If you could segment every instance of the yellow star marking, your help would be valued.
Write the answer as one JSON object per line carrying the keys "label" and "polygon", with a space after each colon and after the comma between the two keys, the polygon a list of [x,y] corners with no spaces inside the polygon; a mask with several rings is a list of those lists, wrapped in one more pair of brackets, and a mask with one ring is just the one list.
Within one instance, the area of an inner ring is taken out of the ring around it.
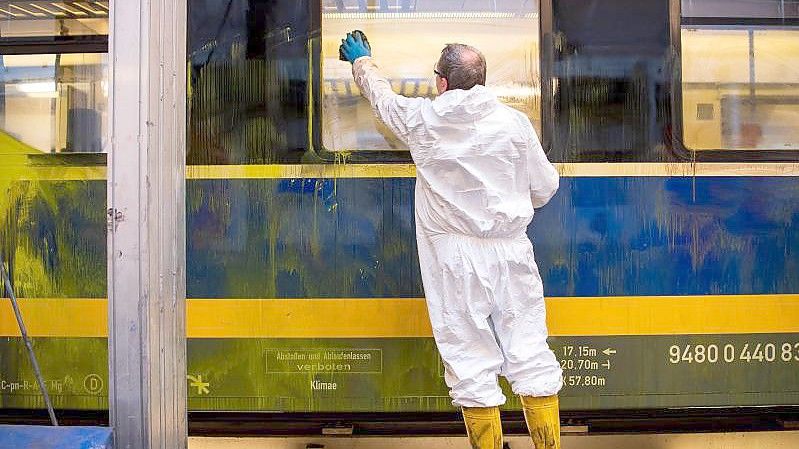
{"label": "yellow star marking", "polygon": [[197,395],[209,394],[210,392],[209,388],[210,386],[210,382],[204,382],[202,376],[202,375],[193,376],[191,375],[187,375],[187,379],[192,382],[189,383],[190,387],[197,387]]}

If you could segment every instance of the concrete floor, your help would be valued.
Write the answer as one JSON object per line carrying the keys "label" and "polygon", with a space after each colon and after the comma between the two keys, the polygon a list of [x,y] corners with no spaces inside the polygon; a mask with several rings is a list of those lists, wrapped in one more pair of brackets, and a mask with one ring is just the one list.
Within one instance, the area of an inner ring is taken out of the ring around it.
{"label": "concrete floor", "polygon": [[[775,432],[721,433],[686,434],[605,435],[568,435],[563,437],[562,449],[799,449],[799,431]],[[309,442],[321,445],[326,449],[469,449],[468,441],[464,438],[406,438],[396,439],[380,437],[350,438],[346,437],[324,438],[207,438],[192,437],[189,442],[189,449],[307,449]],[[532,445],[526,437],[511,437],[507,439],[512,449],[531,449]]]}

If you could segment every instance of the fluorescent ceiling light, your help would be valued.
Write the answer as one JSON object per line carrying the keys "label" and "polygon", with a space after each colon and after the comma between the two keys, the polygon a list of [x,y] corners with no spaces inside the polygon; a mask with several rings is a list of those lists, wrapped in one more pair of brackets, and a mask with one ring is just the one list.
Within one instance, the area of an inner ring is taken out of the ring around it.
{"label": "fluorescent ceiling light", "polygon": [[15,86],[18,91],[30,94],[37,93],[47,93],[56,91],[56,83],[53,81],[48,81],[44,82],[36,82],[24,83],[16,84]]}

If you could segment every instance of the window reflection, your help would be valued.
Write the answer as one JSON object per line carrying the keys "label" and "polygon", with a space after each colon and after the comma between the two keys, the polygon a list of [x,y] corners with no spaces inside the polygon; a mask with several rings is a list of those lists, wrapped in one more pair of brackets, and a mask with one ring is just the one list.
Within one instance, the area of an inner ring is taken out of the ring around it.
{"label": "window reflection", "polygon": [[105,36],[108,32],[109,1],[88,1],[66,2],[29,0],[28,1],[0,1],[0,127],[7,137],[16,140],[23,146],[47,153],[64,153],[69,152],[94,153],[103,152],[107,113],[107,101],[106,54],[94,51],[105,51]]}
{"label": "window reflection", "polygon": [[590,161],[655,161],[669,158],[667,136],[671,111],[667,76],[670,47],[668,2],[613,0],[553,0],[553,91],[551,147],[550,159],[557,161],[571,162]]}
{"label": "window reflection", "polygon": [[376,118],[352,81],[351,64],[337,60],[341,37],[356,27],[366,32],[374,48],[376,59],[399,94],[431,97],[435,95],[432,68],[445,44],[458,40],[483,49],[488,61],[488,83],[505,102],[526,113],[540,130],[540,89],[538,83],[538,5],[533,1],[500,0],[494,1],[333,1],[211,0],[189,1],[189,37],[190,78],[188,164],[255,164],[334,160],[341,151],[358,152],[362,160],[392,160],[391,151],[406,149]]}
{"label": "window reflection", "polygon": [[708,29],[683,27],[682,33],[682,77],[683,137],[686,147],[695,150],[733,149],[738,150],[794,150],[799,149],[799,72],[799,30],[759,28],[712,28]]}
{"label": "window reflection", "polygon": [[322,144],[326,151],[393,151],[407,149],[374,115],[367,100],[363,98],[352,80],[350,63],[339,61],[338,47],[344,34],[356,28],[365,32],[373,49],[373,55],[382,72],[390,81],[395,92],[407,96],[435,97],[436,91],[432,68],[446,43],[459,42],[475,46],[483,52],[487,61],[487,85],[506,103],[528,115],[540,133],[540,104],[538,26],[538,4],[533,1],[391,1],[373,2],[324,0],[322,7],[322,54],[323,76],[322,119]]}
{"label": "window reflection", "polygon": [[729,18],[799,18],[799,0],[682,0],[682,17]]}
{"label": "window reflection", "polygon": [[0,91],[0,128],[11,137],[42,152],[103,152],[107,116],[106,55],[93,53],[66,54],[0,55],[0,73],[2,80]]}
{"label": "window reflection", "polygon": [[14,37],[53,36],[108,35],[109,1],[84,1],[68,2],[27,0],[23,1],[12,1],[0,1],[0,37],[5,38]]}
{"label": "window reflection", "polygon": [[[40,53],[48,45],[37,42],[36,48],[30,48],[27,41],[14,41],[15,37],[4,37],[4,48],[13,54],[0,54],[0,128],[7,136],[39,151],[47,153],[98,153],[103,151],[107,116],[108,87],[106,75],[107,59],[105,53]],[[42,23],[50,26],[57,21],[41,19],[22,20],[15,18],[0,22],[20,36],[27,37],[44,31],[38,27]],[[0,10],[13,10],[13,4],[1,4]],[[31,11],[35,2],[24,10]],[[58,50],[58,46],[51,46],[51,50]],[[80,50],[78,45],[70,51]]]}
{"label": "window reflection", "polygon": [[188,54],[190,65],[190,85],[187,164],[245,164],[294,163],[302,161],[309,148],[309,97],[315,93],[309,84],[312,75],[309,48],[313,38],[313,10],[310,4],[315,3],[318,12],[318,2],[289,0],[189,0],[188,5]]}

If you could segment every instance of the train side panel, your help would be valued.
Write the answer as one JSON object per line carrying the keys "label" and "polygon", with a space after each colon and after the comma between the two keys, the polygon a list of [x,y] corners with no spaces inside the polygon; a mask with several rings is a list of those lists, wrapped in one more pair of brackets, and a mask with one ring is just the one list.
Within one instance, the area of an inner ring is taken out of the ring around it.
{"label": "train side panel", "polygon": [[[621,177],[564,177],[559,194],[537,214],[530,232],[547,295],[551,343],[565,369],[564,410],[797,404],[799,398],[799,303],[797,269],[799,187],[793,177]],[[188,180],[188,244],[189,404],[192,410],[244,411],[451,411],[443,376],[443,369],[430,336],[416,256],[412,208],[413,178],[274,179]],[[105,284],[95,270],[64,274],[58,285],[76,285],[69,295],[33,288],[48,279],[31,277],[21,292],[31,331],[37,335],[36,347],[58,407],[91,409],[105,406],[106,392],[105,302],[97,294]],[[44,206],[30,208],[36,227],[19,234],[20,247],[14,273],[37,272],[35,267],[90,266],[89,260],[104,260],[104,246],[83,246],[63,241],[43,254],[30,254],[49,235],[70,236],[70,222],[58,216],[82,217],[81,234],[104,240],[104,219],[81,205],[91,190],[103,191],[104,182],[92,181],[60,198],[58,214]],[[6,408],[42,406],[19,338],[10,337],[0,343],[3,353],[0,396]],[[0,330],[14,336],[14,319],[4,304]]]}

